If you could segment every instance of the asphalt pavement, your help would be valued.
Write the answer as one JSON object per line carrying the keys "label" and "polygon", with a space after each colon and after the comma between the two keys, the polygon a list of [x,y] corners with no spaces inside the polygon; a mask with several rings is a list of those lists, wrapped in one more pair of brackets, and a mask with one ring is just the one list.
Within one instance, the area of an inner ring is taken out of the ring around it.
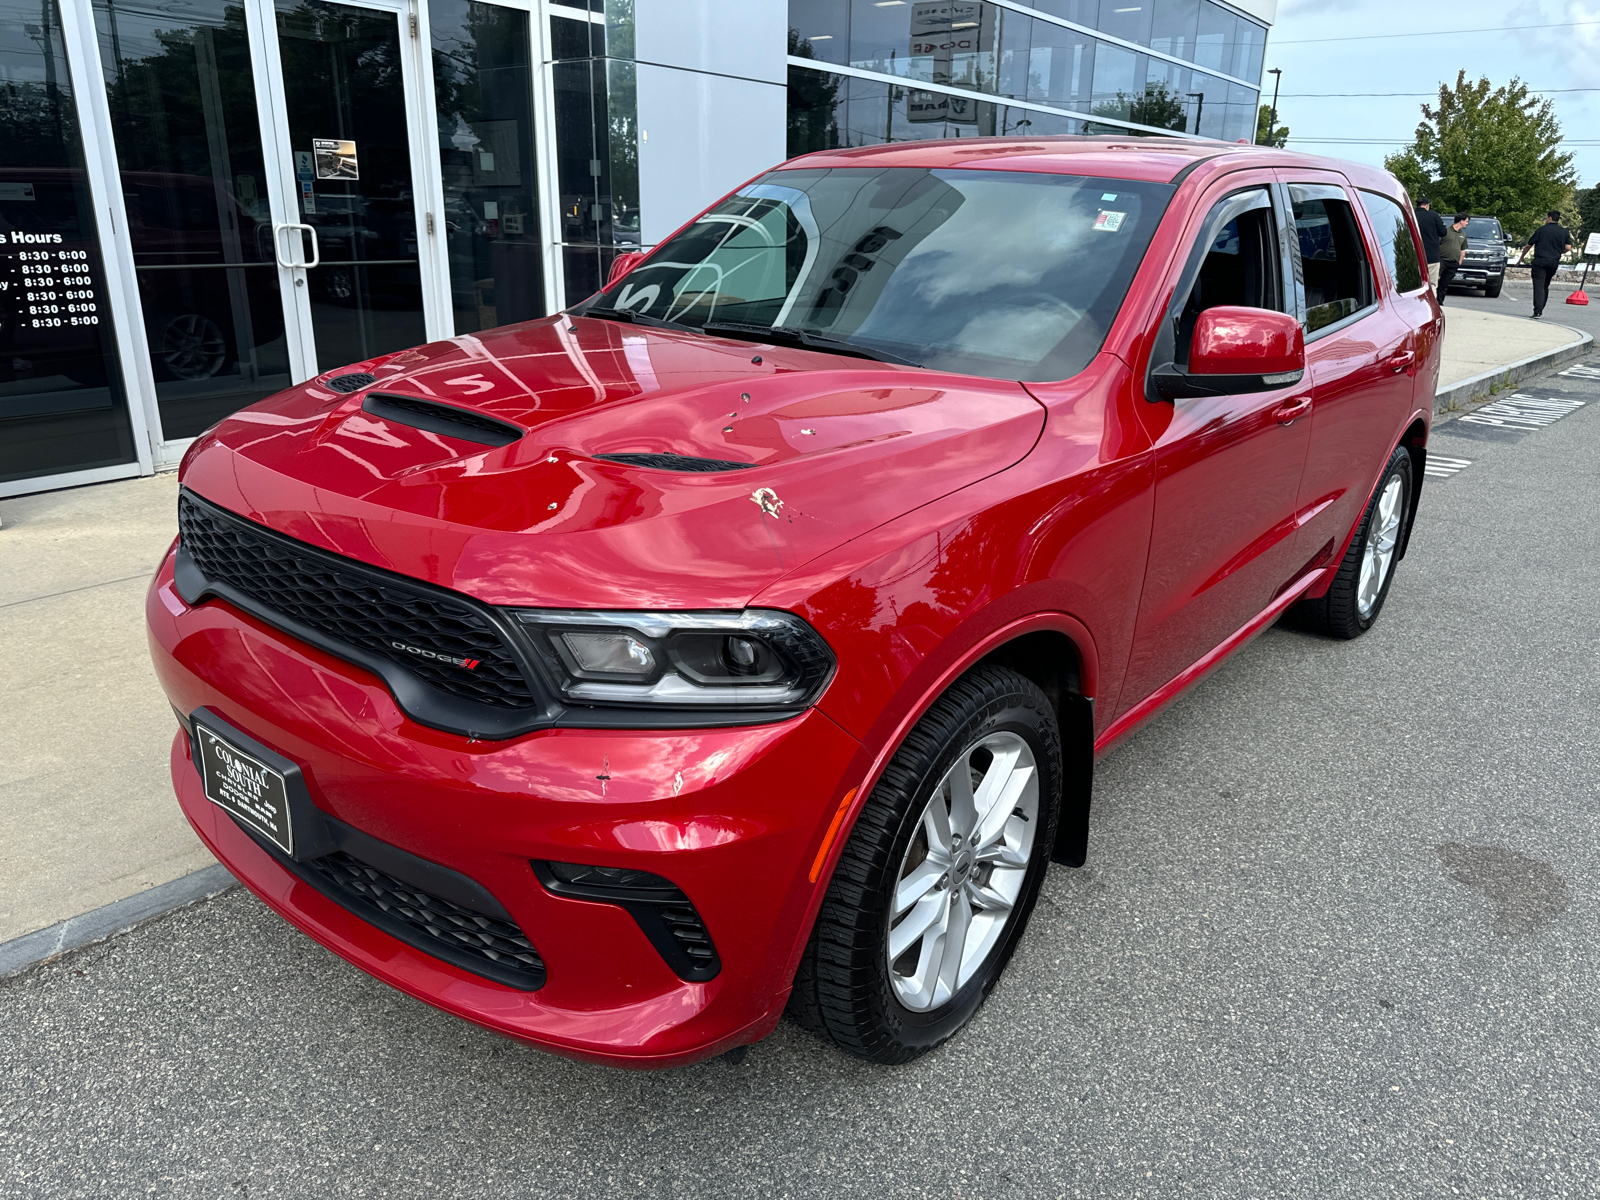
{"label": "asphalt pavement", "polygon": [[738,1066],[723,1059],[663,1074],[630,1073],[556,1060],[440,1014],[356,972],[237,890],[0,983],[0,1194],[9,1197],[804,1197],[1592,1197],[1600,1167],[1600,787],[1600,646],[1593,581],[1600,576],[1600,382],[1570,375],[1523,385],[1525,420],[1441,426],[1432,451],[1456,473],[1427,481],[1417,527],[1380,622],[1351,644],[1274,628],[1100,762],[1088,866],[1056,869],[1009,971],[971,1028],[941,1050],[901,1069],[867,1066],[786,1023]]}

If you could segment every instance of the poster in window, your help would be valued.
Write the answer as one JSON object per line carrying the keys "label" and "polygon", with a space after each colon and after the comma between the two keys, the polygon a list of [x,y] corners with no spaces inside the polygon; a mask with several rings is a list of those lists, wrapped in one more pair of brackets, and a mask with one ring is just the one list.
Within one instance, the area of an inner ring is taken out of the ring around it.
{"label": "poster in window", "polygon": [[331,139],[313,139],[313,152],[315,160],[316,178],[324,180],[358,180],[359,176],[356,145],[353,140]]}

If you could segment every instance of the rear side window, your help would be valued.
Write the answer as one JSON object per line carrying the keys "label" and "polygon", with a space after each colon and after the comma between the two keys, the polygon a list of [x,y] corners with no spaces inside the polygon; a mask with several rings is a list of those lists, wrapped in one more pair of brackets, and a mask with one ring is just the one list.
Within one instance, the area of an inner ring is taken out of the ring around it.
{"label": "rear side window", "polygon": [[1289,190],[1298,243],[1305,300],[1305,328],[1309,334],[1344,320],[1375,304],[1372,275],[1351,203],[1343,191],[1330,185],[1290,185]]}
{"label": "rear side window", "polygon": [[1359,193],[1377,236],[1379,256],[1383,259],[1397,291],[1404,293],[1422,288],[1425,278],[1424,269],[1404,212],[1397,202],[1381,194],[1363,191]]}

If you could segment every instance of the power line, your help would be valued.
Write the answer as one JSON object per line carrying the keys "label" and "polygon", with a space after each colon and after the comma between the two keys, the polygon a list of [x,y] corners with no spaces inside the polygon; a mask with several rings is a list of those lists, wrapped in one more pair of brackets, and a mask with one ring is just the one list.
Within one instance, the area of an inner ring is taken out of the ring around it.
{"label": "power line", "polygon": [[[1301,98],[1352,98],[1373,97],[1384,98],[1397,97],[1408,98],[1437,97],[1437,91],[1418,93],[1301,93],[1283,94],[1280,99]],[[1579,87],[1577,88],[1543,89],[1529,89],[1529,94],[1555,94],[1600,92],[1600,87]]]}
{"label": "power line", "polygon": [[1427,36],[1460,35],[1493,32],[1499,33],[1526,30],[1600,25],[1600,20],[1568,22],[1453,30],[1448,29],[1372,35],[1355,35],[1339,37],[1280,40],[1273,42],[1277,46],[1296,44],[1313,44],[1357,40],[1373,40]]}

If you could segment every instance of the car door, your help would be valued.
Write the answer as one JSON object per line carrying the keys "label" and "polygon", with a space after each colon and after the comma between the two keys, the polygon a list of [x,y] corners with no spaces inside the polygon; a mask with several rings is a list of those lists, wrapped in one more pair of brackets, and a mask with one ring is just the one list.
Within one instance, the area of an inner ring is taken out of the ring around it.
{"label": "car door", "polygon": [[1418,355],[1418,328],[1405,314],[1386,274],[1375,270],[1372,236],[1361,204],[1346,182],[1330,173],[1298,172],[1281,176],[1296,235],[1291,246],[1296,296],[1306,337],[1307,375],[1312,401],[1309,423],[1310,447],[1298,496],[1301,560],[1318,566],[1330,563],[1361,514],[1411,405]]}
{"label": "car door", "polygon": [[[1308,439],[1307,423],[1293,418],[1305,405],[1298,384],[1262,393],[1162,400],[1145,393],[1157,430],[1152,535],[1126,683],[1120,693],[1119,712],[1127,710],[1184,671],[1267,607],[1277,592],[1298,574],[1294,517]],[[1146,371],[1170,362],[1186,366],[1188,334],[1199,311],[1219,305],[1242,305],[1293,313],[1285,215],[1274,199],[1271,175],[1229,176],[1202,206],[1187,235],[1190,251],[1180,265]]]}

